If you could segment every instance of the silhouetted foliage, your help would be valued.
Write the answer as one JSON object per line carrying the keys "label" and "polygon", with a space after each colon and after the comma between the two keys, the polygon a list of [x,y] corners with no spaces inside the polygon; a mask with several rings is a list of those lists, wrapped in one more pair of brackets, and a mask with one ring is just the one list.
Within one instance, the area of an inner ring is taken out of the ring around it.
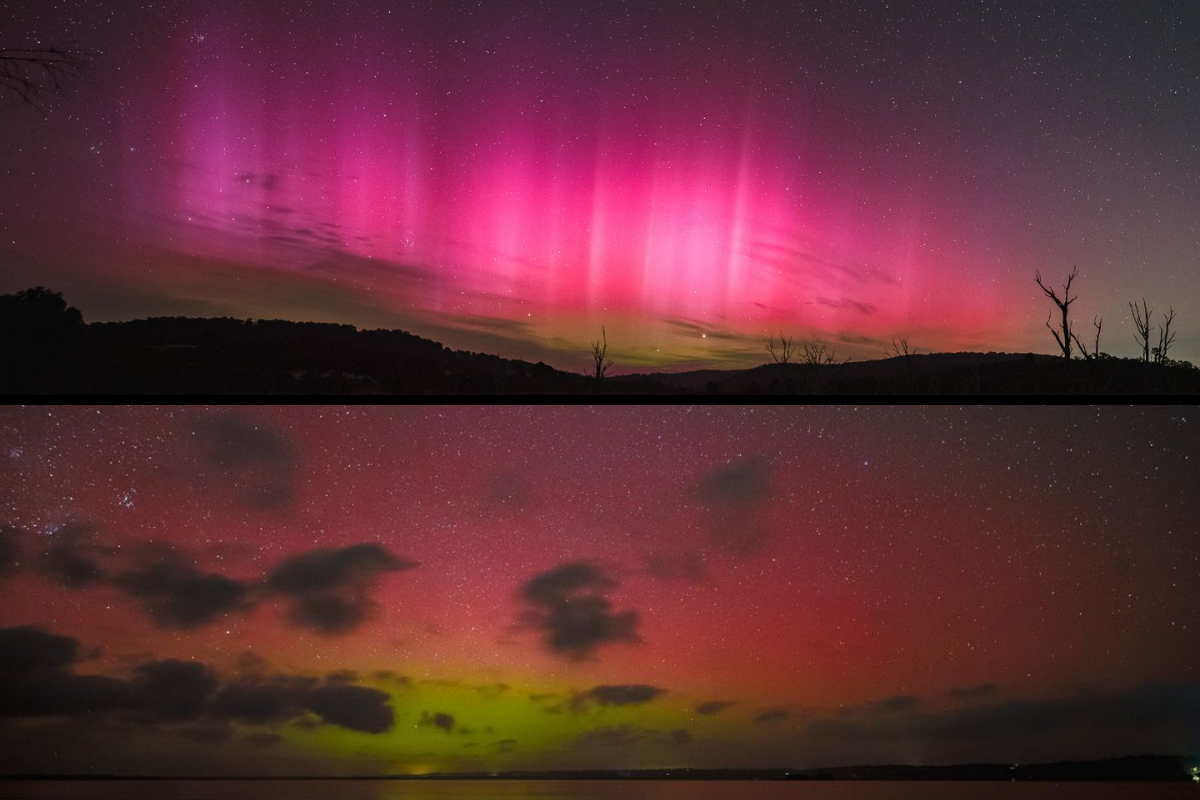
{"label": "silhouetted foliage", "polygon": [[0,87],[25,104],[39,110],[45,98],[64,95],[74,83],[82,80],[94,57],[92,53],[85,51],[75,41],[61,45],[24,49],[0,49]]}

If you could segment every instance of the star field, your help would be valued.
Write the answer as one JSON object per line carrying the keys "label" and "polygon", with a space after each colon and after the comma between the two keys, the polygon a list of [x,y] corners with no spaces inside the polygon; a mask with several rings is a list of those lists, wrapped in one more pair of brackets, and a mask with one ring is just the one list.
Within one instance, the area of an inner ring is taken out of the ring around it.
{"label": "star field", "polygon": [[1191,649],[1199,597],[1193,468],[1200,446],[1191,409],[1180,407],[925,407],[57,408],[25,407],[0,414],[0,769],[16,772],[407,774],[426,771],[675,766],[804,766],[872,762],[1031,761],[1192,750],[1198,677]]}
{"label": "star field", "polygon": [[8,147],[0,157],[0,252],[7,263],[2,290],[50,284],[93,320],[181,314],[330,321],[409,330],[453,346],[579,369],[601,325],[609,332],[619,368],[762,364],[765,338],[778,332],[833,344],[842,357],[877,358],[897,335],[928,351],[1051,351],[1034,270],[1060,277],[1080,266],[1078,319],[1105,318],[1104,351],[1134,355],[1127,303],[1145,296],[1153,307],[1180,306],[1177,349],[1186,359],[1200,344],[1185,301],[1197,296],[1199,157],[1192,134],[1200,123],[1200,15],[1187,3],[936,3],[728,2],[349,2],[79,3],[56,1],[6,9],[12,47],[77,41],[98,54],[89,81],[39,114],[15,104],[0,122]]}

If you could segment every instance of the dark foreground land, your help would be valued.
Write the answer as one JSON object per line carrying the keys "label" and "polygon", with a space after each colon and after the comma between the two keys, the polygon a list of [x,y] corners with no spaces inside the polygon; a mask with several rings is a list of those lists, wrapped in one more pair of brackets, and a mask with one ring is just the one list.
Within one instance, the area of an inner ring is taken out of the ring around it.
{"label": "dark foreground land", "polygon": [[5,394],[276,395],[473,395],[477,394],[604,395],[1087,395],[1200,394],[1200,370],[1186,363],[1156,364],[1124,359],[1072,360],[1035,354],[973,353],[920,355],[832,365],[770,364],[751,369],[608,377],[603,382],[543,365],[448,349],[436,342],[399,331],[360,331],[349,325],[227,319],[158,318],[128,322],[40,326],[16,319],[0,320],[0,391]]}

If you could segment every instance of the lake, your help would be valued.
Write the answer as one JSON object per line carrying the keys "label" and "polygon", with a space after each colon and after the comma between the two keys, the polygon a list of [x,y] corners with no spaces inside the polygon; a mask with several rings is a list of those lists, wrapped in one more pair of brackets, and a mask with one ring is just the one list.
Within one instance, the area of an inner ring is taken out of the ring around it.
{"label": "lake", "polygon": [[911,782],[640,781],[388,781],[299,780],[219,781],[187,780],[168,781],[14,781],[0,782],[0,797],[27,800],[314,800],[936,800],[1054,800],[1086,796],[1090,800],[1138,800],[1142,798],[1186,798],[1200,800],[1200,788],[1190,783],[1051,783]]}

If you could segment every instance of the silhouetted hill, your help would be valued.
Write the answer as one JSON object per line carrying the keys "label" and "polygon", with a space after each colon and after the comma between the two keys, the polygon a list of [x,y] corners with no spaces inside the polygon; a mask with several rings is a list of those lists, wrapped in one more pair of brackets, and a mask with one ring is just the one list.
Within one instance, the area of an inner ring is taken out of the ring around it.
{"label": "silhouetted hill", "polygon": [[1084,362],[1034,354],[972,353],[923,355],[831,365],[771,364],[749,369],[614,376],[599,384],[587,376],[491,355],[450,350],[439,343],[401,331],[358,330],[348,325],[265,320],[154,318],[129,322],[84,324],[78,310],[67,307],[60,295],[40,288],[0,298],[0,384],[5,394],[274,395],[469,395],[473,394],[604,395],[923,395],[1200,394],[1200,371],[1186,364],[1164,365],[1112,358]]}

